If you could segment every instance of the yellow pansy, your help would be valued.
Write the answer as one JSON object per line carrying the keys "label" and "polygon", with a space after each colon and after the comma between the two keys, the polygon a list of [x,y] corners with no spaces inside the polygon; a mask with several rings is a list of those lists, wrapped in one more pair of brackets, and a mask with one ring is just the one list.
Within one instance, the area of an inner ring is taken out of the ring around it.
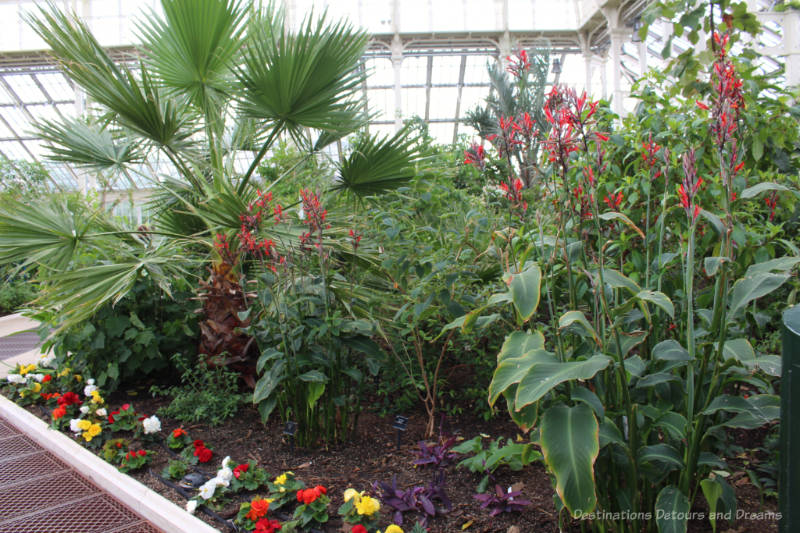
{"label": "yellow pansy", "polygon": [[92,424],[91,421],[85,419],[81,419],[77,424],[77,425],[81,430],[88,431]]}
{"label": "yellow pansy", "polygon": [[349,488],[345,490],[343,497],[344,497],[344,501],[347,502],[354,498],[355,498],[356,503],[360,498],[360,494],[355,489]]}
{"label": "yellow pansy", "polygon": [[364,496],[362,495],[359,500],[355,502],[355,506],[357,511],[359,515],[371,516],[380,510],[380,504],[378,500],[369,496]]}
{"label": "yellow pansy", "polygon": [[404,533],[401,527],[398,526],[394,524],[390,524],[386,529],[384,533]]}
{"label": "yellow pansy", "polygon": [[98,390],[95,390],[91,392],[91,394],[92,398],[91,403],[100,405],[104,403],[104,401],[100,394]]}

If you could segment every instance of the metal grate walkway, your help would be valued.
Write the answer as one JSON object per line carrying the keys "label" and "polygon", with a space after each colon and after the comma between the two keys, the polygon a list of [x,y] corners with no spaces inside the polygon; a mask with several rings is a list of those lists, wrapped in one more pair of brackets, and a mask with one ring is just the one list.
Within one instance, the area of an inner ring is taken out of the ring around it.
{"label": "metal grate walkway", "polygon": [[0,533],[91,533],[155,533],[159,531],[110,495],[100,489],[21,433],[4,419],[0,417]]}
{"label": "metal grate walkway", "polygon": [[41,344],[41,340],[39,334],[35,331],[26,331],[15,334],[6,336],[0,338],[0,360],[6,359],[32,350]]}

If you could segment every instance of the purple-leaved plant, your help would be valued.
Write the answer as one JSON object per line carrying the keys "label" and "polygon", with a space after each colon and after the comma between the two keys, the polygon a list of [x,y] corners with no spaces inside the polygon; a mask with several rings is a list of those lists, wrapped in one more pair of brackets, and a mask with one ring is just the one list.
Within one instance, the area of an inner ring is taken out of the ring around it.
{"label": "purple-leaved plant", "polygon": [[490,516],[494,516],[506,512],[521,512],[525,506],[530,505],[530,501],[524,499],[520,499],[521,492],[512,490],[504,491],[500,485],[495,485],[495,492],[489,492],[482,494],[477,494],[473,497],[481,502],[481,508],[490,509]]}
{"label": "purple-leaved plant", "polygon": [[[379,482],[373,483],[373,487],[381,493],[380,500],[382,504],[393,510],[393,522],[398,525],[402,525],[404,512],[416,512],[422,515],[422,525],[426,526],[429,519],[450,510],[452,505],[444,490],[444,472],[435,477],[434,481],[426,486],[419,486],[403,489],[397,488],[396,476],[393,476],[391,483],[387,482]],[[441,507],[434,506],[434,501],[441,503]]]}

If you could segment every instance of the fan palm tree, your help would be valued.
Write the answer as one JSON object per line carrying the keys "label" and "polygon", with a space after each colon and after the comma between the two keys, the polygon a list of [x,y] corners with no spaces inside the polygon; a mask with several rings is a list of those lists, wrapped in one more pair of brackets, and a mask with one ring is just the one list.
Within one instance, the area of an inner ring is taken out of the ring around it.
{"label": "fan palm tree", "polygon": [[[245,303],[233,266],[214,253],[213,238],[217,233],[235,233],[240,225],[239,216],[269,183],[256,183],[256,170],[278,138],[289,136],[310,155],[363,126],[368,119],[358,98],[364,75],[360,62],[369,37],[345,22],[329,22],[325,15],[308,17],[297,32],[290,30],[281,11],[270,6],[264,10],[251,0],[162,0],[163,14],[150,13],[137,24],[141,44],[135,59],[120,61],[110,57],[81,20],[50,5],[27,17],[27,21],[50,47],[63,72],[89,96],[92,119],[46,120],[38,124],[38,135],[50,145],[50,158],[96,172],[147,180],[157,189],[151,201],[152,225],[135,229],[112,220],[103,209],[87,211],[62,198],[43,199],[41,207],[10,203],[0,211],[0,263],[40,264],[45,288],[36,304],[56,311],[61,329],[87,319],[102,305],[120,300],[141,276],[148,276],[168,292],[172,278],[186,275],[189,268],[205,265],[212,274],[202,285],[206,302],[203,346],[213,346],[214,354],[247,349],[248,344],[234,329],[244,324],[237,318]],[[363,137],[331,178],[331,190],[344,190],[361,198],[402,184],[412,176],[420,152],[405,130],[390,138]],[[235,172],[233,161],[243,153],[251,155],[250,165],[244,173]],[[291,231],[280,242],[297,238]],[[153,170],[153,160],[167,161]],[[219,305],[220,297],[231,305]]]}

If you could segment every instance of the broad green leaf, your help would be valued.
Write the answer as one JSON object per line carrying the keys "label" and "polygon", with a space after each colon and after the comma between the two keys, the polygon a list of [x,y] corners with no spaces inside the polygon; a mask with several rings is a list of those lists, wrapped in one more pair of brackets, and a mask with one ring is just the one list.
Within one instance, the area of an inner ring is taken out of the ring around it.
{"label": "broad green leaf", "polygon": [[750,277],[762,273],[777,271],[780,273],[787,273],[795,267],[800,261],[800,257],[794,256],[786,256],[751,265],[747,270],[744,277]]}
{"label": "broad green leaf", "polygon": [[652,387],[664,383],[675,381],[679,381],[679,377],[673,374],[665,372],[658,372],[656,373],[648,374],[637,381],[636,386],[638,388]]}
{"label": "broad green leaf", "polygon": [[761,182],[753,186],[747,188],[741,193],[740,198],[747,199],[757,196],[763,192],[772,191],[795,192],[790,189],[782,185],[771,182]]}
{"label": "broad green leaf", "polygon": [[514,398],[516,394],[516,385],[511,385],[503,394],[505,398],[509,415],[517,426],[526,434],[536,425],[539,417],[539,403],[533,404],[525,407],[517,412],[514,407]]}
{"label": "broad green leaf", "polygon": [[553,354],[544,350],[544,336],[538,331],[533,334],[517,331],[507,336],[498,355],[498,364],[489,387],[489,404],[493,406],[499,396],[512,385],[518,384],[528,372],[533,364],[538,361],[555,361]]}
{"label": "broad green leaf", "polygon": [[586,387],[575,387],[572,391],[572,399],[578,401],[582,402],[589,406],[594,412],[597,418],[601,420],[605,417],[605,410],[601,401],[595,393]]}
{"label": "broad green leaf", "polygon": [[655,425],[665,430],[673,439],[680,440],[686,438],[686,428],[688,423],[685,417],[677,412],[667,411],[654,422]]}
{"label": "broad green leaf", "polygon": [[[722,354],[724,360],[733,359],[741,363],[748,368],[753,368],[756,363],[755,351],[748,340],[743,338],[738,339],[731,339],[724,342]],[[718,343],[714,343],[715,348],[718,348]]]}
{"label": "broad green leaf", "polygon": [[313,409],[315,405],[324,392],[326,387],[325,383],[317,381],[308,384],[307,389],[307,394],[306,398],[308,407],[309,409]]}
{"label": "broad green leaf", "polygon": [[328,377],[320,371],[316,370],[312,370],[302,374],[296,377],[301,381],[315,383],[325,383],[328,381]]}
{"label": "broad green leaf", "polygon": [[730,260],[726,257],[719,257],[716,256],[712,257],[706,257],[704,260],[704,269],[705,273],[708,277],[712,277],[716,275],[719,270],[720,266],[725,262]]}
{"label": "broad green leaf", "polygon": [[716,532],[716,522],[717,504],[722,495],[722,487],[716,479],[705,479],[700,482],[701,488],[708,505],[710,514],[709,516],[709,520],[712,526],[712,530]]}
{"label": "broad green leaf", "polygon": [[645,238],[643,231],[636,226],[627,216],[622,213],[615,211],[599,214],[599,218],[603,220],[619,220],[632,229],[643,239]]}
{"label": "broad green leaf", "polygon": [[559,320],[559,328],[562,329],[569,327],[573,324],[577,323],[581,326],[585,333],[588,333],[594,340],[597,345],[601,344],[597,333],[581,311],[573,310],[565,313]]}
{"label": "broad green leaf", "polygon": [[585,405],[581,404],[571,407],[560,405],[550,407],[544,414],[540,428],[540,444],[546,464],[556,479],[556,491],[565,506],[573,516],[592,512],[597,505],[593,465],[599,453],[599,425],[591,409]]}
{"label": "broad green leaf", "polygon": [[540,299],[541,275],[541,270],[538,264],[533,263],[520,273],[516,274],[508,274],[506,279],[509,284],[509,290],[511,294],[513,303],[519,315],[524,322],[530,319],[537,310]]}
{"label": "broad green leaf", "polygon": [[764,146],[762,141],[758,138],[754,136],[751,148],[751,152],[754,159],[758,162],[763,156],[764,150]]}
{"label": "broad green leaf", "polygon": [[[780,414],[780,397],[776,395],[761,394],[752,396],[746,399],[740,396],[722,395],[715,398],[711,403],[708,408],[702,412],[707,415],[715,413],[720,410],[737,413],[737,415],[746,415],[733,422],[735,424],[739,423],[749,425],[756,424],[752,427],[759,427],[779,418]],[[722,425],[728,425],[729,421]]]}
{"label": "broad green leaf", "polygon": [[609,444],[613,443],[623,447],[627,446],[626,445],[622,434],[614,422],[610,418],[605,417],[599,428],[599,444],[601,448]]}
{"label": "broad green leaf", "polygon": [[756,363],[756,367],[758,368],[768,375],[775,377],[781,377],[782,360],[780,356],[774,355],[764,355],[757,358]]}
{"label": "broad green leaf", "polygon": [[666,361],[689,361],[690,357],[688,352],[681,344],[674,340],[670,339],[658,343],[653,349],[652,354],[654,359]]}
{"label": "broad green leaf", "polygon": [[747,276],[736,281],[732,287],[729,305],[729,314],[733,317],[739,311],[745,307],[752,301],[770,293],[785,283],[791,277],[787,274],[779,274],[760,272],[751,276]]}
{"label": "broad green leaf", "polygon": [[672,318],[674,318],[674,306],[670,299],[662,292],[656,291],[642,290],[635,296],[639,299],[652,303],[660,308],[668,314]]}
{"label": "broad green leaf", "polygon": [[285,368],[286,364],[285,360],[277,360],[267,372],[260,378],[256,384],[253,395],[253,403],[258,403],[270,398],[273,392],[285,378]]}
{"label": "broad green leaf", "polygon": [[[619,349],[624,357],[636,346],[640,344],[645,340],[647,333],[643,331],[635,331],[637,332],[629,333],[621,332],[619,336],[621,345]],[[616,351],[618,347],[616,337],[612,337],[613,349]]]}
{"label": "broad green leaf", "polygon": [[[638,294],[642,289],[633,281],[618,271],[613,269],[606,269],[603,270],[603,278],[605,283],[615,289],[620,288],[624,288],[634,296]],[[595,278],[599,284],[599,272],[595,272]]]}
{"label": "broad green leaf", "polygon": [[672,446],[663,443],[645,446],[639,449],[638,460],[640,463],[647,462],[655,462],[660,463],[662,468],[668,466],[670,470],[683,467],[683,462],[679,453]]}
{"label": "broad green leaf", "polygon": [[656,522],[659,533],[686,533],[690,504],[688,498],[677,487],[669,485],[663,488],[658,494],[655,505]]}
{"label": "broad green leaf", "polygon": [[700,213],[702,217],[709,221],[712,225],[717,233],[717,234],[721,235],[725,230],[724,225],[719,217],[713,213],[706,210],[702,209]]}
{"label": "broad green leaf", "polygon": [[536,362],[532,364],[529,371],[519,383],[515,403],[517,410],[539,400],[548,392],[561,383],[572,380],[584,380],[592,378],[596,373],[605,368],[611,363],[611,358],[601,354],[595,354],[587,360],[566,362]]}

